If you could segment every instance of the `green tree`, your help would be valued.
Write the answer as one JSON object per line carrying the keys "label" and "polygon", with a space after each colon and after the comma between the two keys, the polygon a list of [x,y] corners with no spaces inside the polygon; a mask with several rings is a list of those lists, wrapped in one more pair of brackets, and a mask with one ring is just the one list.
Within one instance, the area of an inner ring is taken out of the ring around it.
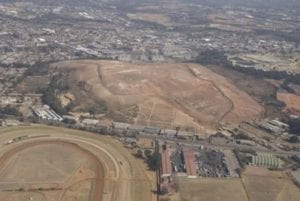
{"label": "green tree", "polygon": [[300,141],[298,136],[291,136],[288,140],[288,142],[293,143],[299,143]]}
{"label": "green tree", "polygon": [[143,156],[143,152],[139,149],[138,148],[136,155],[137,158],[142,158]]}
{"label": "green tree", "polygon": [[151,170],[156,170],[160,168],[161,160],[160,154],[156,152],[155,152],[146,159],[148,166],[150,169]]}
{"label": "green tree", "polygon": [[144,153],[147,159],[148,158],[151,156],[152,152],[152,151],[147,149],[147,150],[144,151]]}
{"label": "green tree", "polygon": [[297,135],[300,135],[300,119],[290,119],[288,123],[290,127],[290,132]]}
{"label": "green tree", "polygon": [[17,116],[21,115],[19,111],[16,108],[9,105],[8,105],[4,107],[1,107],[0,110],[0,114],[9,115]]}

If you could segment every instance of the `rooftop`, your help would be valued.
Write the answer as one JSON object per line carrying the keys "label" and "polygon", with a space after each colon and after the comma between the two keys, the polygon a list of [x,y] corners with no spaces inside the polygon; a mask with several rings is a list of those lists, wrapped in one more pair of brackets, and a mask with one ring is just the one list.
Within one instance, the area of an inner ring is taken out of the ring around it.
{"label": "rooftop", "polygon": [[172,170],[170,158],[170,154],[171,154],[169,149],[167,147],[164,151],[163,149],[161,155],[162,163],[162,167],[161,165],[162,171],[162,177],[166,177],[171,176],[172,172]]}
{"label": "rooftop", "polygon": [[196,162],[196,158],[194,152],[190,150],[184,149],[183,152],[184,159],[186,168],[187,176],[191,178],[193,177],[197,177],[197,170],[195,162]]}

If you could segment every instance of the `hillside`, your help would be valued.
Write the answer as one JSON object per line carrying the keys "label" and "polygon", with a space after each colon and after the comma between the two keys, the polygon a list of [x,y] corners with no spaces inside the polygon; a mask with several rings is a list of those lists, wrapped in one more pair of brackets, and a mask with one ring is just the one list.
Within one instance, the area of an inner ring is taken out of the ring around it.
{"label": "hillside", "polygon": [[248,120],[259,117],[263,112],[263,108],[247,94],[236,87],[225,78],[200,65],[184,63],[174,64],[135,64],[113,61],[82,60],[80,61],[65,61],[52,64],[50,69],[54,72],[63,74],[64,80],[68,82],[69,89],[63,93],[72,94],[74,107],[72,110],[76,112],[89,111],[89,109],[104,106],[108,109],[105,111],[106,117],[118,121],[133,123],[140,125],[156,126],[170,128],[180,127],[192,129],[195,128],[201,131],[213,128],[221,122],[237,123],[244,120]]}

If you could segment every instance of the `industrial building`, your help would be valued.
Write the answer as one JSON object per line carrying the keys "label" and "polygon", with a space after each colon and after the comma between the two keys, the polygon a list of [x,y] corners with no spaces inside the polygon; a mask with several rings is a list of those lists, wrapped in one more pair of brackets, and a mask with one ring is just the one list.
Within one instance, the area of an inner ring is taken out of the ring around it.
{"label": "industrial building", "polygon": [[86,118],[84,119],[83,119],[81,123],[85,125],[96,125],[98,122],[98,120],[94,119],[90,119]]}
{"label": "industrial building", "polygon": [[131,125],[127,123],[119,122],[113,122],[112,124],[112,128],[118,130],[127,130]]}
{"label": "industrial building", "polygon": [[189,178],[196,178],[197,176],[197,165],[196,167],[197,160],[195,156],[195,155],[194,151],[188,150],[189,149],[184,149],[183,151],[183,155],[185,166],[186,171],[188,179]]}
{"label": "industrial building", "polygon": [[170,138],[174,138],[177,134],[177,130],[169,129],[162,129],[160,134],[165,135]]}
{"label": "industrial building", "polygon": [[263,129],[269,132],[270,133],[277,135],[280,135],[287,131],[288,131],[289,127],[290,126],[286,124],[277,120],[268,120],[261,122],[258,126]]}
{"label": "industrial building", "polygon": [[189,149],[183,149],[179,146],[171,150],[171,149],[166,146],[168,145],[163,145],[163,149],[161,154],[162,162],[162,173],[161,178],[172,176],[170,175],[179,176],[186,176],[189,178],[195,178],[198,176],[197,171],[197,160],[196,155],[194,151]]}
{"label": "industrial building", "polygon": [[288,130],[289,129],[289,125],[285,123],[281,122],[277,120],[273,120],[269,121],[269,123],[275,126],[277,126],[285,130]]}
{"label": "industrial building", "polygon": [[253,165],[262,167],[273,168],[277,169],[282,167],[283,163],[283,161],[276,157],[272,155],[266,154],[259,154],[255,155],[252,155],[251,161],[251,165]]}
{"label": "industrial building", "polygon": [[138,132],[143,132],[143,131],[145,127],[140,125],[130,125],[129,130],[135,131]]}
{"label": "industrial building", "polygon": [[40,118],[44,120],[55,121],[61,121],[64,119],[54,111],[47,105],[43,105],[45,106],[38,106],[33,108],[33,110],[34,114],[38,116]]}
{"label": "industrial building", "polygon": [[144,132],[150,134],[159,134],[160,132],[160,128],[154,127],[145,127],[143,131]]}
{"label": "industrial building", "polygon": [[194,137],[195,135],[195,133],[194,132],[182,131],[178,131],[177,136],[179,139],[190,139]]}
{"label": "industrial building", "polygon": [[163,178],[170,177],[172,174],[172,169],[170,157],[171,155],[170,149],[166,146],[164,148],[166,149],[162,149],[161,154],[161,178]]}

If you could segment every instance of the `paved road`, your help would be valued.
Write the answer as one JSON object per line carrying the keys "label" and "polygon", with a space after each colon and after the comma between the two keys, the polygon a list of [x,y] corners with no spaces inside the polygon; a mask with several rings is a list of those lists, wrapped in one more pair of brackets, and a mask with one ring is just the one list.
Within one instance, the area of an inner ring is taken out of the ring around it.
{"label": "paved road", "polygon": [[147,138],[160,140],[161,141],[166,141],[166,142],[175,144],[178,143],[182,145],[183,146],[194,148],[199,148],[200,146],[204,146],[209,148],[218,149],[232,149],[230,150],[236,149],[251,150],[264,153],[272,154],[280,156],[285,156],[300,155],[300,152],[293,151],[273,150],[265,149],[267,148],[249,146],[236,144],[212,144],[206,141],[201,141],[195,140],[195,141],[167,138],[163,136],[150,134],[140,134],[140,136]]}

